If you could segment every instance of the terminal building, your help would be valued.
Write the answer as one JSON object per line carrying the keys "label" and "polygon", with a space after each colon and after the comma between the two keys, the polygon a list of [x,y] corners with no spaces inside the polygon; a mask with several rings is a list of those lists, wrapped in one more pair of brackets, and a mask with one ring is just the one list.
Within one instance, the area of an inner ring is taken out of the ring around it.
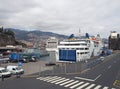
{"label": "terminal building", "polygon": [[120,50],[120,34],[119,34],[115,31],[111,31],[111,33],[109,37],[109,49],[118,50]]}
{"label": "terminal building", "polygon": [[57,48],[58,43],[58,39],[55,37],[49,37],[49,38],[46,42],[46,50],[49,51],[54,51],[55,52]]}
{"label": "terminal building", "polygon": [[0,47],[0,57],[3,56],[4,57],[8,57],[11,52],[21,52],[25,49],[24,48],[23,49],[21,45],[17,46],[8,45],[4,47]]}

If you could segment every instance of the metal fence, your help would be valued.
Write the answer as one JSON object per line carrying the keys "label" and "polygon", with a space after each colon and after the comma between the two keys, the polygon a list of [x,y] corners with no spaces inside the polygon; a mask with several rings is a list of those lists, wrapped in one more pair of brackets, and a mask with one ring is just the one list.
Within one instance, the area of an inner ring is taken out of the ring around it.
{"label": "metal fence", "polygon": [[41,71],[44,70],[48,67],[41,67],[40,73],[38,74],[43,75],[53,75],[66,74],[75,74],[82,73],[80,72],[86,68],[85,63],[86,62],[82,62],[70,63],[64,62],[66,63],[57,63],[54,67],[53,65],[49,71],[49,65],[48,68],[46,71]]}

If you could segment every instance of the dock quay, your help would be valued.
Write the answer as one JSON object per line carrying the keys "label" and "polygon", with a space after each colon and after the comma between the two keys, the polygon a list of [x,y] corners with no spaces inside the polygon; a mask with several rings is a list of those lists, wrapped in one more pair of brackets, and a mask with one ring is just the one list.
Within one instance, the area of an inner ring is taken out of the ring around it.
{"label": "dock quay", "polygon": [[[24,71],[24,74],[22,74],[26,76],[32,74],[37,73],[38,76],[40,71],[41,72],[47,70],[52,70],[52,67],[45,66],[45,63],[46,65],[47,61],[40,61],[42,60],[35,62],[23,63],[22,69],[23,67]],[[3,67],[5,67],[9,65],[13,65],[18,66],[18,63],[2,63],[0,66]]]}
{"label": "dock quay", "polygon": [[[102,62],[106,62],[110,59],[113,58],[118,57],[120,56],[120,52],[118,51],[117,51],[112,54],[104,57],[104,61],[99,61],[99,62],[95,60],[99,59],[99,57],[94,57],[90,59],[86,60],[88,61],[78,62],[70,62],[72,63],[68,62],[69,63],[65,62],[61,63],[56,63],[56,65],[52,66],[46,66],[46,63],[50,63],[48,62],[50,61],[40,60],[36,62],[23,63],[22,68],[23,68],[25,72],[24,72],[23,76],[27,76],[32,75],[36,76],[49,75],[56,75],[67,74],[71,74],[69,75],[74,74],[79,74],[85,72],[91,68],[95,68],[93,67],[96,66],[102,63]],[[3,63],[0,65],[1,67],[5,67],[9,65],[18,65],[18,63],[14,63],[8,62],[10,63]],[[90,64],[93,64],[89,67],[87,67],[88,64],[92,63]]]}

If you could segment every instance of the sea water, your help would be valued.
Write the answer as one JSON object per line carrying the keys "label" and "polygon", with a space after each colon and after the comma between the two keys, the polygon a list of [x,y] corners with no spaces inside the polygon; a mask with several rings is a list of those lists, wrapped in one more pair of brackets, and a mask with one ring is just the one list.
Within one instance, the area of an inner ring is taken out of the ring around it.
{"label": "sea water", "polygon": [[52,62],[56,62],[56,59],[55,52],[49,52],[49,56],[45,56],[40,58],[40,60],[45,61]]}

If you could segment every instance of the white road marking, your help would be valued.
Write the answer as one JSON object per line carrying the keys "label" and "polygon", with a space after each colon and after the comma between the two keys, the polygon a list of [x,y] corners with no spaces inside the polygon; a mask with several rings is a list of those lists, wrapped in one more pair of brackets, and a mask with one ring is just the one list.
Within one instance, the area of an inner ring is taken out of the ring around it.
{"label": "white road marking", "polygon": [[85,82],[81,82],[79,83],[74,85],[70,87],[72,89],[84,83]]}
{"label": "white road marking", "polygon": [[64,86],[64,87],[68,87],[74,84],[79,82],[80,81],[75,81],[71,83]]}
{"label": "white road marking", "polygon": [[92,89],[93,86],[94,88],[95,84],[91,84],[91,85],[85,88],[86,89]]}
{"label": "white road marking", "polygon": [[41,80],[46,81],[47,81],[52,79],[56,77],[58,76],[56,76],[54,77],[46,77]]}
{"label": "white road marking", "polygon": [[[56,84],[59,84],[61,86],[68,87],[72,89],[74,88],[79,89],[101,89],[99,88],[105,89],[109,89],[109,87],[107,86],[98,85],[94,84],[90,84],[89,82],[84,83],[82,80],[81,82],[77,80],[71,80],[69,79],[56,76],[49,76],[47,77],[40,77],[35,79],[37,79],[48,82]],[[94,81],[98,79],[101,75],[102,74],[98,75],[94,80],[91,81]],[[82,78],[81,79],[89,80],[90,79]],[[112,88],[110,89],[114,89],[116,88]]]}
{"label": "white road marking", "polygon": [[44,77],[39,77],[35,79],[40,79]]}
{"label": "white road marking", "polygon": [[95,89],[99,89],[103,86],[99,85],[94,88]]}
{"label": "white road marking", "polygon": [[44,80],[48,78],[51,78],[49,77],[42,77],[38,79],[43,80]]}
{"label": "white road marking", "polygon": [[61,79],[61,77],[58,77],[50,79],[46,82],[56,81],[57,78],[57,80]]}
{"label": "white road marking", "polygon": [[60,86],[67,84],[74,81],[75,80],[71,80],[60,84]]}
{"label": "white road marking", "polygon": [[56,83],[56,82],[64,80],[66,78],[62,78],[58,79],[50,82],[52,83]]}
{"label": "white road marking", "polygon": [[95,81],[92,79],[85,78],[79,77],[74,77],[77,79],[85,80],[90,81]]}
{"label": "white road marking", "polygon": [[71,79],[66,79],[61,81],[60,81],[54,84],[59,84],[69,80]]}
{"label": "white road marking", "polygon": [[109,87],[105,87],[102,89],[109,89]]}
{"label": "white road marking", "polygon": [[51,77],[49,76],[47,77],[42,77],[36,78],[41,80],[42,80],[42,79]]}
{"label": "white road marking", "polygon": [[75,89],[82,89],[91,83],[86,83],[82,85]]}
{"label": "white road marking", "polygon": [[85,81],[90,81],[94,82],[95,81],[102,76],[100,75],[102,74],[98,75],[95,79],[91,79],[80,77],[75,77],[76,79],[87,80]]}
{"label": "white road marking", "polygon": [[100,78],[102,74],[98,75],[94,80],[95,81],[99,78]]}

